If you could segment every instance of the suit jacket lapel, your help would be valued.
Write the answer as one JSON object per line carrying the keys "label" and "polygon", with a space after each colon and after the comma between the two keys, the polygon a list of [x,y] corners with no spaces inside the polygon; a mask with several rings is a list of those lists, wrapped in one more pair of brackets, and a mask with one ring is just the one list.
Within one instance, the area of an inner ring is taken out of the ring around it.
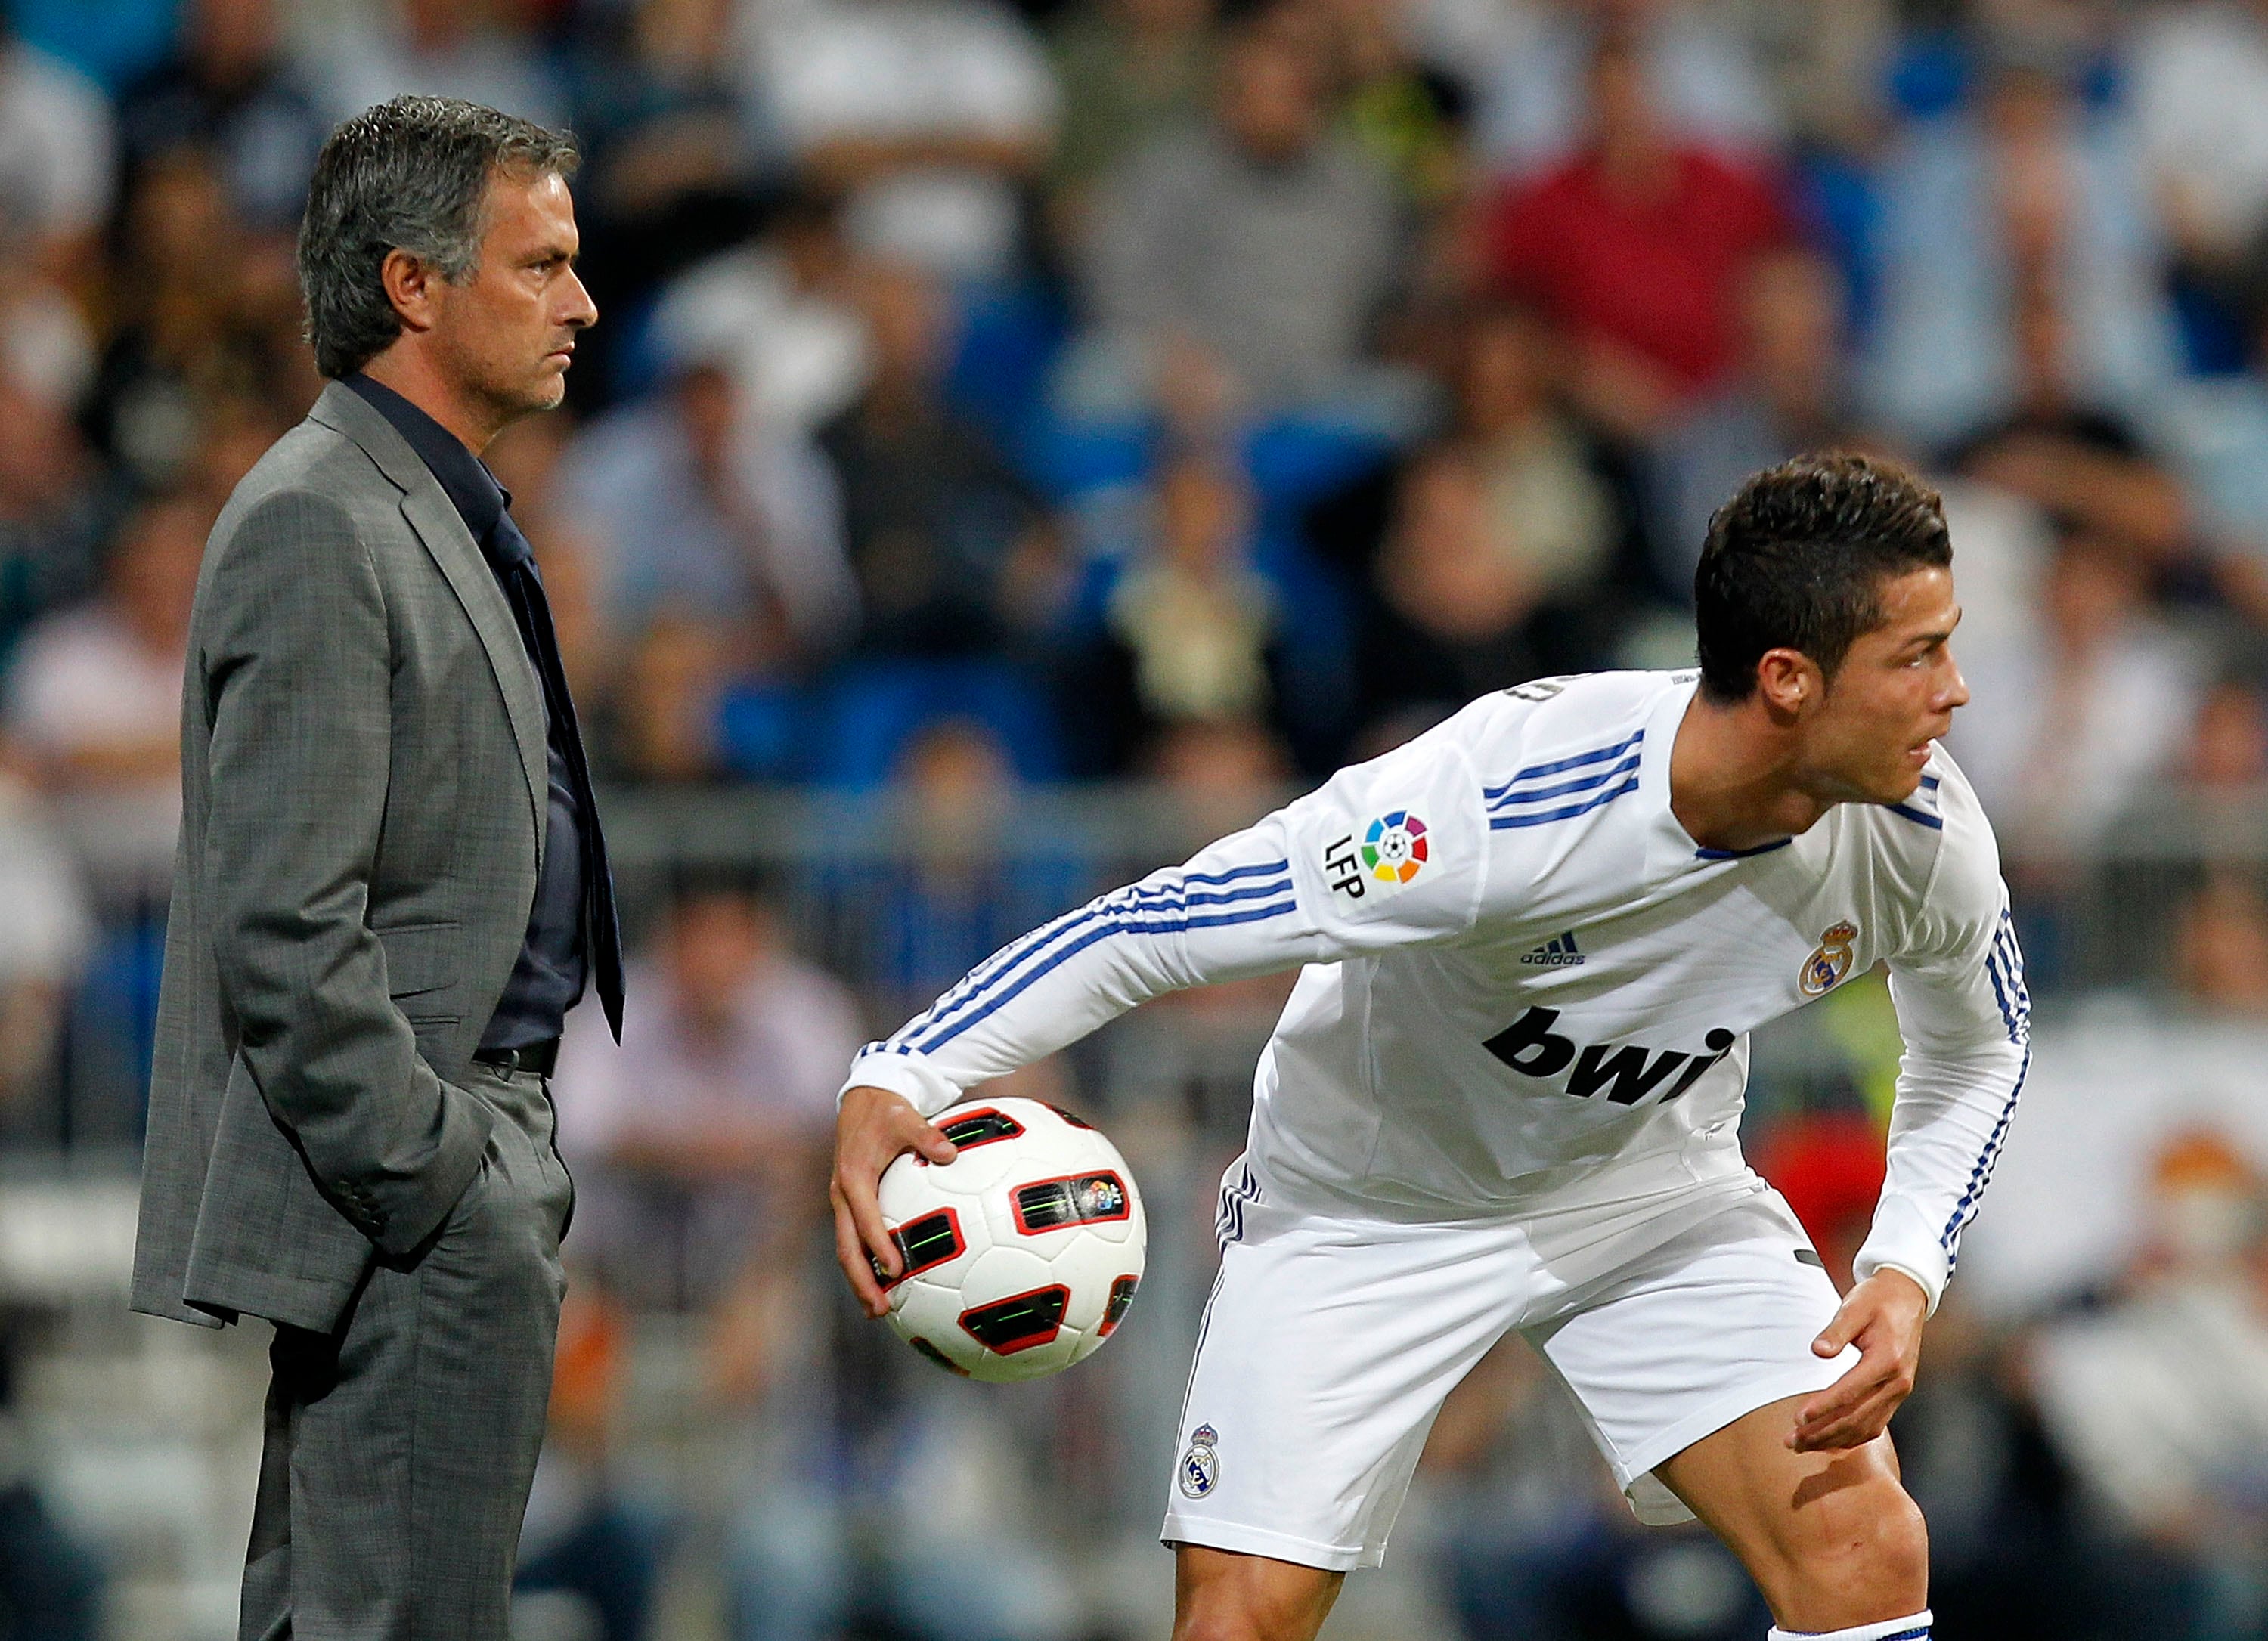
{"label": "suit jacket lapel", "polygon": [[549,775],[547,733],[541,682],[502,587],[448,497],[416,453],[387,420],[350,389],[335,382],[326,387],[311,416],[356,441],[404,493],[401,511],[451,586],[483,645],[504,700],[526,779],[541,851],[548,812]]}

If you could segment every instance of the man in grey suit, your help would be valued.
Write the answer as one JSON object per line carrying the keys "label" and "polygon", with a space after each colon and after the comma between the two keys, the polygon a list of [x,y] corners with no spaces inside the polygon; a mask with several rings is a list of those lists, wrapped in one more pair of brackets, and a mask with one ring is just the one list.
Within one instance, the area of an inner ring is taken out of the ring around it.
{"label": "man in grey suit", "polygon": [[215,1327],[249,1315],[275,1323],[263,1462],[242,1600],[243,1637],[503,1638],[519,1523],[544,1424],[563,1279],[557,1254],[573,1191],[556,1150],[548,1078],[565,1011],[593,985],[619,1034],[621,972],[612,890],[571,701],[530,549],[477,453],[510,421],[558,404],[576,337],[597,315],[576,274],[570,139],[487,109],[440,98],[399,98],[346,122],[327,142],[313,180],[298,253],[312,343],[328,384],[312,412],[243,480],[211,534],[195,598],[183,706],[184,813],[166,953],[133,1300],[137,1310]]}

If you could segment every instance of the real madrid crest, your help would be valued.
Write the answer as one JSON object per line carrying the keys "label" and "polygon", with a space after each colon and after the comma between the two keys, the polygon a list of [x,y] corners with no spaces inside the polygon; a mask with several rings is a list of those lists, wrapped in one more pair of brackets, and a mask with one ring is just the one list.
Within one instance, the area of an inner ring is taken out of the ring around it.
{"label": "real madrid crest", "polygon": [[1827,992],[1849,973],[1855,958],[1853,945],[1860,931],[1856,924],[1846,920],[1835,923],[1822,933],[1820,943],[1804,960],[1799,977],[1800,988],[1806,997],[1816,997]]}
{"label": "real madrid crest", "polygon": [[1219,1479],[1219,1463],[1215,1449],[1219,1437],[1210,1424],[1203,1424],[1191,1433],[1189,1447],[1180,1461],[1177,1478],[1179,1489],[1184,1496],[1193,1499],[1202,1498],[1212,1491]]}

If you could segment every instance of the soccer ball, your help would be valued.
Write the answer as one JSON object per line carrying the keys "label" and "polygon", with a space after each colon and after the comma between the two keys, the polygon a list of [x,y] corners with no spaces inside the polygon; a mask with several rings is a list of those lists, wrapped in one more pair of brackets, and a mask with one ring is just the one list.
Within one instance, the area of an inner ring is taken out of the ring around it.
{"label": "soccer ball", "polygon": [[959,1152],[952,1164],[932,1165],[911,1153],[897,1158],[880,1181],[879,1208],[905,1267],[898,1279],[882,1276],[892,1328],[925,1358],[957,1374],[989,1381],[1027,1380],[1054,1373],[1090,1355],[1117,1328],[1130,1307],[1145,1266],[1145,1216],[1133,1178],[1117,1151],[1098,1130],[1053,1107],[1030,1099],[1007,1098],[967,1103],[934,1119]]}

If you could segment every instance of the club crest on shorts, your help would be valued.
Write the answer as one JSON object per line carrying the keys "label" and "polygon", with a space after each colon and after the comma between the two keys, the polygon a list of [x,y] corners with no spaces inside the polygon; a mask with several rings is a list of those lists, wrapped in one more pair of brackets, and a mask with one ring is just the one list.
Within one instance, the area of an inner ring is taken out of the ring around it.
{"label": "club crest on shorts", "polygon": [[1177,1477],[1178,1489],[1186,1497],[1195,1500],[1207,1496],[1217,1484],[1220,1465],[1215,1449],[1219,1439],[1217,1431],[1208,1424],[1202,1424],[1190,1434],[1189,1446],[1180,1461]]}
{"label": "club crest on shorts", "polygon": [[1835,923],[1822,933],[1819,946],[1805,959],[1799,977],[1800,989],[1806,997],[1822,997],[1848,974],[1855,958],[1853,945],[1860,931],[1856,924],[1846,920]]}

